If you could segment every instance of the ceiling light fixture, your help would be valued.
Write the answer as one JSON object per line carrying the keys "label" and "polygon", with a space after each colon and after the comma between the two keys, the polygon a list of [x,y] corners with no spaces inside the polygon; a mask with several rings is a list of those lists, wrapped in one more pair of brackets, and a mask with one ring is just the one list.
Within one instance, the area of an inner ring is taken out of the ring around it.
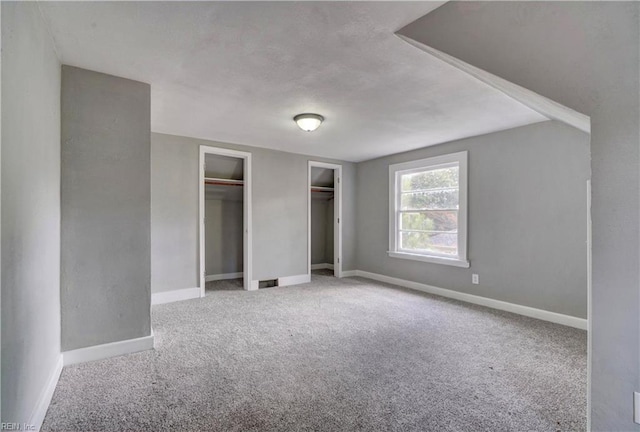
{"label": "ceiling light fixture", "polygon": [[320,126],[324,119],[324,117],[318,114],[306,113],[296,115],[293,119],[302,130],[307,132],[311,132],[315,130]]}

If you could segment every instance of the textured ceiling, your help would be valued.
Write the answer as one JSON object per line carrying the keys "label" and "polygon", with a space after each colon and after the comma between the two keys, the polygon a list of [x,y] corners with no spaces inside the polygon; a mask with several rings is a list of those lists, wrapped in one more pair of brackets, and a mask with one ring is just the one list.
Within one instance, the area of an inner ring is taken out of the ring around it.
{"label": "textured ceiling", "polygon": [[[395,31],[439,6],[442,2],[86,2],[43,2],[40,7],[50,27],[63,63],[150,83],[152,98],[152,131],[276,149],[353,161],[360,161],[462,138],[546,120],[543,116],[459,70],[409,45],[394,35]],[[294,114],[313,111],[326,117],[325,123],[314,133],[301,132],[292,120]]]}

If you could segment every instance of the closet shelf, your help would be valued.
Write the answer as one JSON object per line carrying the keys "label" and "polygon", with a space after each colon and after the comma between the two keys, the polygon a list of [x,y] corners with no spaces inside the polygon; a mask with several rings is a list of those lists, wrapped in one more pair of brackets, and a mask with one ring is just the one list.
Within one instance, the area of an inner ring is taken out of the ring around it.
{"label": "closet shelf", "polygon": [[241,186],[245,185],[243,180],[227,179],[208,177],[205,177],[203,182],[207,185],[211,185],[232,186]]}

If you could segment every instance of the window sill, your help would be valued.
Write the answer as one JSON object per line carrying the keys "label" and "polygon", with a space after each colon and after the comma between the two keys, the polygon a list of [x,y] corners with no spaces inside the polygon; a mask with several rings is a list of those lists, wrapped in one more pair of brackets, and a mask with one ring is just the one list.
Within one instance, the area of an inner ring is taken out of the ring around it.
{"label": "window sill", "polygon": [[452,259],[433,256],[429,256],[399,252],[389,251],[387,252],[390,257],[404,259],[447,265],[464,268],[470,268],[470,265],[469,261],[465,260]]}

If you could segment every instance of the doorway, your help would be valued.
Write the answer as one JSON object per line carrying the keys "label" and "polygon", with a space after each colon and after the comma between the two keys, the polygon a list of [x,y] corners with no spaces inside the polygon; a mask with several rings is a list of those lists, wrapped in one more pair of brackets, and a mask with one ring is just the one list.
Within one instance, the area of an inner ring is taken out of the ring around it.
{"label": "doorway", "polygon": [[254,284],[251,283],[252,271],[252,230],[251,207],[251,153],[200,145],[199,208],[199,246],[200,262],[199,269],[201,296],[205,295],[206,281],[243,278],[242,285],[245,290],[251,290]]}
{"label": "doorway", "polygon": [[323,162],[309,161],[308,173],[308,272],[310,277],[312,270],[322,270],[331,271],[335,277],[342,277],[342,182],[342,166]]}

